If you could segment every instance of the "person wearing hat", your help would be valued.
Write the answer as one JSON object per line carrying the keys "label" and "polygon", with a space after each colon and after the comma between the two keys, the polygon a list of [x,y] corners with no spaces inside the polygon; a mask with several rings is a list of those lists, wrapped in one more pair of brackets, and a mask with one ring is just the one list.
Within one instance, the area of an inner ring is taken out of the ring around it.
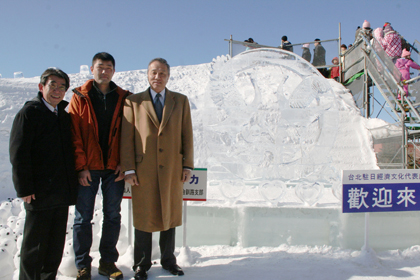
{"label": "person wearing hat", "polygon": [[355,37],[355,41],[357,41],[359,40],[361,35],[365,36],[369,41],[373,38],[372,33],[372,29],[370,24],[371,23],[366,20],[365,20],[362,26],[362,28],[358,27],[358,28],[356,31]]}
{"label": "person wearing hat", "polygon": [[[411,59],[411,53],[408,51],[404,49],[402,53],[402,58],[398,59],[397,60],[395,64],[395,65],[399,70],[401,73],[401,79],[403,83],[411,78],[410,73],[410,67],[415,69],[420,70],[420,66]],[[408,94],[408,86],[406,83],[404,86],[405,95],[407,98]],[[399,93],[398,95],[398,99],[402,99]]]}
{"label": "person wearing hat", "polygon": [[[339,72],[339,66],[336,66],[331,68],[331,78],[337,81],[338,81],[338,78],[340,74],[339,75],[340,70]],[[339,63],[338,57],[334,57],[332,60],[332,62],[334,65],[338,65]]]}
{"label": "person wearing hat", "polygon": [[389,57],[392,59],[393,63],[396,63],[396,60],[400,58],[402,54],[402,45],[401,38],[397,31],[394,30],[390,24],[389,24],[385,26],[383,30],[384,34],[384,38],[381,42],[381,44],[383,48]]}
{"label": "person wearing hat", "polygon": [[292,45],[288,40],[287,36],[282,36],[281,41],[282,42],[280,47],[282,48],[280,49],[286,50],[292,52],[293,52],[293,47]]}
{"label": "person wearing hat", "polygon": [[303,58],[309,62],[311,61],[311,57],[312,57],[311,53],[309,49],[310,44],[307,43],[302,45],[302,58]]}

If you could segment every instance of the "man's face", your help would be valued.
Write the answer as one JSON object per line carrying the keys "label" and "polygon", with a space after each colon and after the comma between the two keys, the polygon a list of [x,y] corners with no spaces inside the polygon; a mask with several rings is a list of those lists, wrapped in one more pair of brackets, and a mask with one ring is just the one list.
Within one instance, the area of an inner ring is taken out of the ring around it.
{"label": "man's face", "polygon": [[99,84],[108,84],[110,83],[115,72],[115,70],[113,65],[111,61],[103,61],[99,59],[97,59],[91,67],[91,71],[94,76],[94,80]]}
{"label": "man's face", "polygon": [[42,93],[43,97],[47,102],[48,103],[54,107],[63,100],[66,90],[66,83],[65,79],[56,76],[50,75],[52,76],[49,76],[44,86],[40,82],[39,86],[38,84],[39,90]]}
{"label": "man's face", "polygon": [[166,65],[158,61],[154,61],[149,65],[148,72],[148,79],[150,86],[154,91],[158,93],[162,91],[165,88],[167,83],[169,79],[169,73],[167,68]]}

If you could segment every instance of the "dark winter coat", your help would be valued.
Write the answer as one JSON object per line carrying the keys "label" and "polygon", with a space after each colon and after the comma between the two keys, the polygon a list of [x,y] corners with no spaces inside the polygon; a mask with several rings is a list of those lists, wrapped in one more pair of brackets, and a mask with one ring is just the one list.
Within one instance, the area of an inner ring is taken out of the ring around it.
{"label": "dark winter coat", "polygon": [[74,161],[74,156],[71,139],[71,118],[65,110],[68,102],[62,100],[58,105],[58,117],[46,107],[42,99],[42,94],[40,91],[37,97],[30,101],[26,102],[22,109],[18,112],[14,120],[10,136],[10,144],[9,148],[10,160],[12,164],[13,180],[18,197],[23,197],[35,194],[35,199],[29,204],[25,203],[26,210],[45,210],[65,206],[74,205],[77,198],[77,180]]}
{"label": "dark winter coat", "polygon": [[310,51],[309,48],[303,48],[302,54],[302,58],[303,58],[309,62],[311,61],[311,58],[312,56]]}
{"label": "dark winter coat", "polygon": [[282,49],[292,52],[293,52],[293,48],[292,44],[288,41],[284,41],[286,42],[283,42],[282,47]]}
{"label": "dark winter coat", "polygon": [[324,48],[321,44],[320,44],[316,46],[314,50],[314,54],[313,63],[311,63],[315,66],[319,66],[326,65],[325,56],[326,52]]}

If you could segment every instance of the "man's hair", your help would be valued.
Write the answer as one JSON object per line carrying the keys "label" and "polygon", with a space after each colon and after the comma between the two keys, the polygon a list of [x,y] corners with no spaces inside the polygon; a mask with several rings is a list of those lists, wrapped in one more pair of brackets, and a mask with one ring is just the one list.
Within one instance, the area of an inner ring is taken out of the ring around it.
{"label": "man's hair", "polygon": [[102,52],[95,54],[95,55],[92,60],[92,66],[94,65],[96,60],[109,61],[111,61],[113,65],[113,66],[115,70],[115,60],[112,55],[106,52]]}
{"label": "man's hair", "polygon": [[170,66],[166,60],[162,58],[155,58],[151,60],[148,65],[148,71],[150,66],[153,62],[155,62],[156,61],[161,63],[165,65],[166,65],[168,72],[169,75],[170,73]]}
{"label": "man's hair", "polygon": [[50,76],[56,76],[56,77],[64,79],[66,84],[66,90],[69,88],[70,84],[70,80],[67,74],[59,68],[52,67],[47,69],[43,72],[43,73],[40,78],[40,85],[41,83],[44,87],[45,86],[47,81]]}
{"label": "man's hair", "polygon": [[286,41],[288,40],[287,36],[282,36],[281,40]]}

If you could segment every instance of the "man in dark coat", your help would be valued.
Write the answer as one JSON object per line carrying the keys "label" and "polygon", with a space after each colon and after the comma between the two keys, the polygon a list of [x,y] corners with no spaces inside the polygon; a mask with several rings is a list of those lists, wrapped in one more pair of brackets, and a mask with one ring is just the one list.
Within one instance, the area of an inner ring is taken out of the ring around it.
{"label": "man in dark coat", "polygon": [[309,48],[309,44],[307,43],[302,45],[302,58],[303,58],[309,62],[311,61],[311,56],[312,56],[310,51]]}
{"label": "man in dark coat", "polygon": [[[315,44],[313,63],[312,61],[313,66],[322,66],[326,65],[326,61],[325,58],[326,52],[324,48],[321,44],[320,39],[315,39],[314,42],[315,40],[314,46]],[[327,74],[326,68],[318,68],[319,71],[325,78]]]}
{"label": "man in dark coat", "polygon": [[10,160],[12,164],[14,185],[18,196],[24,201],[26,216],[21,252],[19,280],[48,279],[55,279],[62,257],[65,241],[69,205],[74,205],[77,197],[77,179],[75,171],[73,151],[71,139],[71,119],[65,109],[68,103],[63,98],[69,86],[69,78],[62,70],[55,68],[49,68],[41,75],[38,95],[33,100],[26,102],[22,109],[18,112],[14,120],[10,137]]}
{"label": "man in dark coat", "polygon": [[290,41],[289,43],[287,36],[282,36],[281,41],[282,42],[281,45],[281,49],[283,49],[288,51],[293,52],[293,47],[291,43]]}

